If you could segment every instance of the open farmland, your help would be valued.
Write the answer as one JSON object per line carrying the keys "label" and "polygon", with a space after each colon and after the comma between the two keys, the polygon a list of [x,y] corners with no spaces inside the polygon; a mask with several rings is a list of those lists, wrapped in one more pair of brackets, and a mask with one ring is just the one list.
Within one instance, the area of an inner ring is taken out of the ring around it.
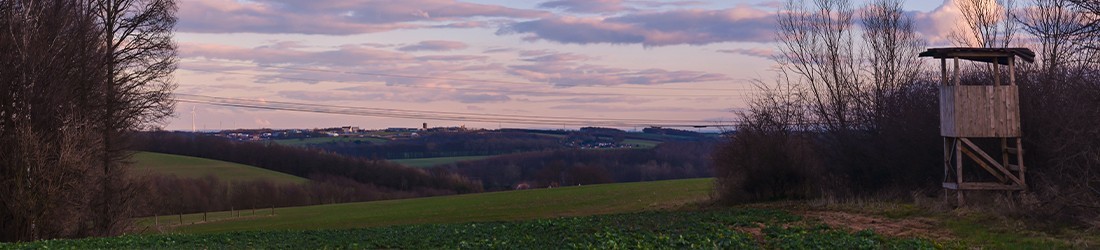
{"label": "open farmland", "polygon": [[[145,233],[118,237],[42,241],[26,243],[0,243],[0,249],[95,248],[118,249],[254,249],[259,248],[282,249],[365,249],[388,248],[423,249],[427,248],[468,249],[623,249],[683,248],[762,249],[968,249],[972,248],[1017,249],[1085,248],[1100,242],[1100,238],[1085,232],[1065,232],[1054,235],[1021,228],[1017,224],[978,212],[963,214],[933,212],[911,204],[888,203],[820,204],[813,202],[783,202],[748,204],[722,208],[705,206],[712,179],[692,179],[668,181],[598,185],[399,200],[286,208],[276,208],[274,217],[268,214],[270,210],[244,211],[241,218],[220,221],[211,213],[211,222],[198,222],[202,214],[184,215],[185,224],[163,227],[167,234],[158,234],[149,227]],[[161,226],[168,224],[177,216],[161,216]],[[139,224],[148,225],[150,217]]]}
{"label": "open farmland", "polygon": [[138,249],[173,248],[202,249],[248,249],[261,248],[284,249],[368,249],[391,248],[416,249],[634,249],[714,249],[757,249],[761,248],[788,249],[822,248],[829,249],[933,249],[940,247],[931,241],[917,238],[897,238],[885,237],[868,230],[853,232],[810,221],[784,211],[746,208],[695,212],[687,211],[662,211],[504,222],[482,222],[451,224],[426,224],[354,229],[294,231],[254,231],[208,234],[160,235],[135,235],[111,238],[98,238],[78,240],[46,241],[20,245],[0,245],[0,248],[105,248]]}
{"label": "open farmland", "polygon": [[[165,228],[168,232],[197,233],[283,229],[330,229],[372,227],[405,224],[454,223],[482,221],[508,221],[529,219],[633,212],[651,210],[673,209],[708,200],[712,185],[712,179],[689,179],[665,181],[582,186],[434,197],[410,199],[282,208],[275,208],[276,216],[258,216],[241,219],[189,224],[201,220],[202,214],[184,215],[184,223],[188,225]],[[176,216],[161,217],[162,222],[178,220]],[[145,218],[141,225],[152,225],[152,218]],[[207,214],[226,217],[229,212],[222,212],[226,215]],[[269,214],[261,210],[257,214]]]}
{"label": "open farmland", "polygon": [[621,142],[621,144],[626,145],[636,145],[640,148],[653,148],[663,142],[659,141],[649,140],[633,139],[626,139]]}
{"label": "open farmland", "polygon": [[278,184],[291,183],[304,183],[309,181],[303,178],[283,173],[241,164],[195,157],[148,152],[139,152],[133,155],[133,172],[140,174],[147,173],[173,175],[183,178],[199,178],[211,175],[221,180],[230,182],[239,181],[268,180]]}

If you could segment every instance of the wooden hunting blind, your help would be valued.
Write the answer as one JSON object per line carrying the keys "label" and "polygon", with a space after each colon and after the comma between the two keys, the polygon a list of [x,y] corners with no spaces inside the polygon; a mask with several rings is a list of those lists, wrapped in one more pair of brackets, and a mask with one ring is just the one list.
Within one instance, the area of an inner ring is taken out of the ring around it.
{"label": "wooden hunting blind", "polygon": [[[960,204],[964,203],[963,190],[1026,190],[1025,168],[1023,162],[1022,136],[1020,119],[1018,87],[1015,80],[1015,65],[1017,56],[1027,62],[1034,62],[1035,53],[1026,48],[930,48],[918,56],[940,59],[942,84],[939,92],[941,128],[941,134],[944,138],[944,163],[945,179],[942,185],[945,189],[955,190]],[[978,70],[990,70],[989,77],[978,77],[982,82],[961,84],[959,59],[987,63]],[[976,175],[972,173],[981,171],[964,171],[964,165],[983,169],[990,175]],[[1000,151],[984,150],[980,145],[996,144],[999,139]],[[948,59],[953,60],[953,72],[948,70]],[[970,173],[967,177],[968,181],[964,181],[964,173]],[[1005,85],[1002,74],[1008,78]],[[964,161],[964,155],[971,161]]]}

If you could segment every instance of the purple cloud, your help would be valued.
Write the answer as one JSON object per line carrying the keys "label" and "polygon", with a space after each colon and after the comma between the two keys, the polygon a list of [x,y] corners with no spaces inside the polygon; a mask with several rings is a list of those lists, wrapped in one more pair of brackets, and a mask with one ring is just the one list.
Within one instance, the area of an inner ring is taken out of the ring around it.
{"label": "purple cloud", "polygon": [[784,4],[780,1],[766,1],[764,2],[763,2],[755,4],[755,6],[765,7],[769,8],[778,9],[782,7],[783,5]]}
{"label": "purple cloud", "polygon": [[[486,61],[487,57],[480,55],[433,55],[415,56],[410,53],[376,48],[364,45],[345,45],[325,50],[314,50],[284,46],[291,43],[277,42],[273,44],[249,48],[224,45],[185,43],[180,45],[180,57],[186,59],[212,59],[251,62],[256,64],[274,66],[261,68],[263,73],[254,76],[255,82],[266,83],[293,82],[315,83],[323,81],[352,82],[384,82],[390,85],[414,85],[446,83],[445,78],[470,78],[469,73],[492,71],[499,72],[505,69],[503,65]],[[213,61],[210,66],[206,64],[184,63],[180,69],[209,72],[242,71],[256,70],[253,66],[228,68]],[[391,77],[385,74],[417,76],[423,78]],[[356,72],[375,73],[380,74],[360,74]],[[301,71],[297,68],[311,69]]]}
{"label": "purple cloud", "polygon": [[301,1],[271,0],[238,1],[233,0],[192,0],[180,2],[179,19],[178,30],[185,32],[214,33],[234,33],[243,32],[266,33],[337,34],[357,34],[416,28],[457,28],[484,27],[486,23],[467,20],[471,18],[534,18],[547,15],[544,11],[515,9],[501,6],[460,2],[453,0],[373,0],[359,1],[323,0]]}
{"label": "purple cloud", "polygon": [[545,82],[561,87],[590,86],[635,85],[651,85],[673,83],[702,82],[728,80],[727,76],[720,74],[684,70],[674,71],[659,69],[634,70],[594,65],[577,65],[565,63],[542,63],[530,65],[516,65],[510,67],[509,73],[536,82]]}
{"label": "purple cloud", "polygon": [[464,49],[468,47],[468,45],[462,42],[454,41],[432,40],[419,42],[418,44],[410,45],[399,48],[399,50],[404,51],[444,51],[459,50]]}
{"label": "purple cloud", "polygon": [[747,6],[739,6],[734,8],[721,10],[678,10],[659,12],[633,13],[611,18],[558,16],[514,23],[498,30],[497,34],[525,34],[524,40],[546,40],[570,44],[587,44],[598,43],[621,44],[642,44],[646,46],[660,46],[684,44],[697,45],[734,41],[749,42],[773,42],[775,22],[774,13]]}
{"label": "purple cloud", "polygon": [[569,12],[588,13],[621,12],[619,11],[633,10],[633,8],[628,7],[625,5],[623,0],[556,0],[539,4],[538,7],[552,9],[562,9]]}
{"label": "purple cloud", "polygon": [[425,61],[480,61],[488,59],[488,56],[470,55],[431,55],[427,56],[420,56],[416,58]]}
{"label": "purple cloud", "polygon": [[627,106],[590,105],[567,104],[565,105],[552,106],[551,109],[574,110],[599,111],[604,112],[722,112],[727,110],[719,109],[684,108],[678,107],[649,107]]}
{"label": "purple cloud", "polygon": [[716,51],[722,53],[737,54],[765,58],[769,59],[773,57],[776,52],[772,49],[768,48],[736,48],[732,49],[721,49]]}
{"label": "purple cloud", "polygon": [[672,2],[650,1],[613,0],[555,0],[538,4],[538,8],[559,9],[569,12],[580,13],[614,13],[626,11],[636,11],[640,10],[635,6],[641,6],[655,8],[667,6],[680,6],[701,4],[696,1],[678,1]]}
{"label": "purple cloud", "polygon": [[[285,97],[304,100],[329,98],[335,100],[362,98],[371,99],[429,102],[435,100],[451,100],[466,103],[504,102],[514,100],[508,95],[535,97],[561,97],[574,95],[549,89],[555,87],[632,85],[653,85],[669,83],[687,83],[729,80],[725,75],[691,70],[633,69],[591,64],[591,56],[547,50],[531,50],[513,51],[519,58],[519,64],[510,65],[491,61],[484,55],[433,55],[415,56],[409,53],[360,45],[344,45],[325,50],[299,47],[293,43],[276,42],[272,44],[250,48],[221,45],[181,43],[181,57],[186,60],[201,59],[213,59],[250,62],[271,67],[256,68],[247,63],[236,66],[231,71],[220,68],[217,61],[197,64],[185,63],[180,69],[249,76],[257,83],[306,83],[337,82],[345,85],[378,84],[408,87],[400,96],[373,96],[379,92],[361,91],[357,94],[348,94],[352,89],[341,89],[339,94],[324,95],[314,92],[285,93]],[[524,79],[535,84],[516,84],[489,86],[478,80],[469,81],[464,79],[493,79],[493,76],[510,76]],[[375,86],[370,91],[393,91]]]}
{"label": "purple cloud", "polygon": [[546,54],[536,55],[532,57],[522,59],[523,61],[534,62],[556,62],[579,61],[585,61],[589,60],[594,59],[594,57],[583,55],[571,53],[550,53]]}
{"label": "purple cloud", "polygon": [[443,88],[426,90],[422,89],[401,89],[374,87],[353,87],[341,89],[322,91],[299,90],[285,91],[279,91],[278,95],[285,98],[314,102],[335,101],[360,101],[364,100],[408,102],[424,103],[444,101],[451,101],[470,104],[504,102],[512,100],[509,96],[495,93],[457,93],[449,89]]}
{"label": "purple cloud", "polygon": [[465,103],[485,103],[504,102],[512,100],[509,96],[501,94],[474,94],[460,93],[453,96],[454,99],[460,102]]}

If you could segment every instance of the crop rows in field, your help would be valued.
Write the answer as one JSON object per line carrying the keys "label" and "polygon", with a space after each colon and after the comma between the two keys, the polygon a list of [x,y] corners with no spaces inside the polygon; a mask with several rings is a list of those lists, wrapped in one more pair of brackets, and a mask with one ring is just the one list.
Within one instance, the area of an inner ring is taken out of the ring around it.
{"label": "crop rows in field", "polygon": [[0,245],[0,249],[49,248],[107,248],[138,249],[161,248],[214,249],[275,248],[282,249],[358,249],[391,248],[414,249],[436,248],[487,249],[645,249],[661,248],[786,249],[818,248],[831,249],[925,249],[938,247],[932,242],[920,239],[895,239],[883,237],[870,231],[850,232],[803,221],[798,217],[779,210],[731,209],[724,210],[693,212],[652,212],[507,222],[447,224],[427,224],[356,229],[289,231],[254,231],[206,234],[142,235],[75,240],[62,240]]}

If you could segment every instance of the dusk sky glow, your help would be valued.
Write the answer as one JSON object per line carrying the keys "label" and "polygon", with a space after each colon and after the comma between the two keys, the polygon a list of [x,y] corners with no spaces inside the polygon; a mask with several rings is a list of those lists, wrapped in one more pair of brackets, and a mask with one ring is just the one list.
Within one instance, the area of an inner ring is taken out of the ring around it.
{"label": "dusk sky glow", "polygon": [[[175,93],[257,100],[378,108],[490,114],[621,119],[686,120],[728,123],[754,91],[750,79],[771,79],[773,63],[767,57],[776,50],[773,41],[777,1],[672,1],[624,0],[478,1],[432,0],[348,1],[338,0],[180,0],[176,37],[181,61],[174,77],[179,86]],[[313,128],[347,126],[367,128],[438,126],[556,128],[542,125],[387,118],[267,110],[179,102],[176,115],[166,121],[165,130],[191,130],[193,108],[197,129],[268,128]],[[951,0],[942,2],[909,0],[905,7],[915,22],[915,29],[933,45],[946,44],[945,35],[952,30],[957,13]]]}

